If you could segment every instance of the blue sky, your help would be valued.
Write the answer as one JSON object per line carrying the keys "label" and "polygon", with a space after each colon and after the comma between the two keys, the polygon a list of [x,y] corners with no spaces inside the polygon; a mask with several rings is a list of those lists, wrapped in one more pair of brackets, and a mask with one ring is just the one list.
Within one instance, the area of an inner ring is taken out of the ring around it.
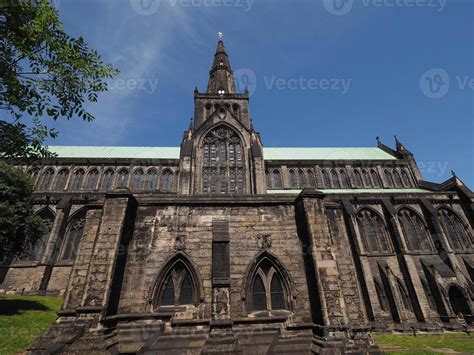
{"label": "blue sky", "polygon": [[193,114],[193,89],[205,90],[219,31],[223,32],[224,40],[237,80],[248,84],[252,93],[250,113],[256,128],[261,134],[265,146],[314,146],[318,147],[357,146],[375,146],[375,136],[392,147],[394,134],[414,153],[426,180],[440,182],[450,177],[453,169],[465,183],[474,189],[474,2],[470,0],[135,0],[54,0],[67,33],[82,36],[109,61],[121,69],[121,76],[111,83],[111,91],[100,96],[100,101],[88,108],[97,118],[92,124],[77,120],[57,122],[60,135],[51,145],[67,145],[178,146]]}

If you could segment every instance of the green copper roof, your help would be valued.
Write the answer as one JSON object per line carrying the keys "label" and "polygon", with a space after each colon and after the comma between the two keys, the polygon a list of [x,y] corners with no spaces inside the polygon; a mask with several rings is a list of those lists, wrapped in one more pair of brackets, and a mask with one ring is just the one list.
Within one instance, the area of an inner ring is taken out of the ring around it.
{"label": "green copper roof", "polygon": [[352,147],[343,148],[339,147],[331,148],[325,147],[327,148],[264,148],[264,154],[265,160],[394,160],[397,159],[379,148],[369,147],[356,148]]}
{"label": "green copper roof", "polygon": [[[179,159],[180,151],[180,147],[128,147],[98,146],[49,146],[50,150],[55,153],[61,158],[105,158],[160,159]],[[395,160],[396,158],[378,148],[365,148],[264,148],[264,154],[265,160]]]}
{"label": "green copper roof", "polygon": [[[317,189],[317,190],[327,194],[346,193],[350,194],[367,193],[429,193],[430,191],[422,189],[414,188],[408,188],[406,189]],[[267,193],[272,194],[298,194],[303,190],[299,189],[290,189],[288,190],[267,190]]]}

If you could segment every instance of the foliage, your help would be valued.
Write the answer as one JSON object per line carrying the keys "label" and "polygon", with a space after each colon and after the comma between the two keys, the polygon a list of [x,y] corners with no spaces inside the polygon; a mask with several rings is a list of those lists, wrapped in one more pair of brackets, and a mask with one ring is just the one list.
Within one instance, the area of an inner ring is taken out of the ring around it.
{"label": "foliage", "polygon": [[[0,126],[2,138],[6,136],[9,141],[15,141],[21,131],[19,142],[32,143],[28,148],[24,145],[16,144],[10,149],[5,150],[3,145],[0,156],[17,158],[26,153],[31,157],[42,157],[48,154],[47,150],[42,148],[41,142],[47,137],[55,137],[57,132],[41,124],[39,118],[50,117],[56,120],[61,117],[68,118],[79,117],[89,122],[95,118],[85,109],[85,102],[97,102],[99,92],[107,91],[107,81],[118,74],[118,70],[103,61],[97,51],[89,49],[83,38],[73,38],[66,33],[55,9],[48,0],[3,0],[0,4],[0,108],[6,111],[11,119],[9,126],[4,123]],[[37,119],[22,125],[18,122],[25,114]]]}
{"label": "foliage", "polygon": [[416,337],[412,335],[387,333],[375,333],[374,338],[384,352],[388,354],[432,354],[450,352],[474,353],[474,334],[456,333],[445,332],[441,334],[420,334],[418,333]]}
{"label": "foliage", "polygon": [[0,353],[5,355],[16,354],[26,349],[33,341],[38,336],[56,319],[56,314],[60,309],[62,302],[62,298],[50,296],[0,296]]}
{"label": "foliage", "polygon": [[28,175],[4,162],[0,161],[0,262],[7,262],[13,258],[21,255],[24,250],[30,250],[35,243],[45,232],[45,228],[40,217],[33,214],[31,203],[31,196],[33,188],[33,184]]}

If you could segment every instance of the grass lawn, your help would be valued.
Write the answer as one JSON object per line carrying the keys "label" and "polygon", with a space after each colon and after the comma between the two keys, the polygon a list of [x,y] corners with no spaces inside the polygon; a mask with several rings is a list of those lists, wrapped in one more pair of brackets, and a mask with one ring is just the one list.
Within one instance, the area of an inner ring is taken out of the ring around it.
{"label": "grass lawn", "polygon": [[45,330],[56,318],[56,314],[59,310],[63,301],[61,297],[45,296],[34,296],[0,295],[0,355],[16,354],[25,350],[41,332]]}
{"label": "grass lawn", "polygon": [[454,352],[469,354],[474,354],[474,332],[469,336],[464,333],[453,333],[448,332],[441,334],[417,334],[416,338],[412,335],[387,333],[375,333],[374,338],[384,352],[388,354],[434,354]]}

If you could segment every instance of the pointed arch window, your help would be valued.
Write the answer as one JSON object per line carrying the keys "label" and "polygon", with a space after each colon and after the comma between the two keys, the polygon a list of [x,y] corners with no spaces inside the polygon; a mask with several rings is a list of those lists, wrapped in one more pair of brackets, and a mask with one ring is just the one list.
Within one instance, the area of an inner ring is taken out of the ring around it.
{"label": "pointed arch window", "polygon": [[54,175],[54,170],[51,168],[47,168],[43,173],[40,186],[40,190],[47,190],[51,189],[51,187]]}
{"label": "pointed arch window", "polygon": [[139,190],[143,189],[144,178],[144,174],[142,169],[137,169],[139,170],[134,171],[132,178],[131,188],[135,190]]}
{"label": "pointed arch window", "polygon": [[269,189],[271,189],[271,176],[269,171],[267,169],[265,172],[265,177],[266,187],[267,191]]}
{"label": "pointed arch window", "polygon": [[[165,169],[162,174],[160,184],[160,190],[165,191],[171,191],[173,186],[173,172],[169,169]],[[213,179],[215,180],[215,175]]]}
{"label": "pointed arch window", "polygon": [[332,170],[331,173],[331,177],[332,187],[335,188],[340,188],[340,184],[338,175],[336,171],[334,170]]}
{"label": "pointed arch window", "polygon": [[397,279],[397,285],[400,296],[402,300],[403,305],[406,311],[413,311],[411,302],[410,297],[401,280]]}
{"label": "pointed arch window", "polygon": [[439,219],[441,223],[444,232],[451,246],[454,250],[461,251],[472,247],[472,240],[470,240],[469,233],[459,217],[448,209],[442,208],[438,212]]}
{"label": "pointed arch window", "polygon": [[72,185],[71,187],[73,191],[78,191],[82,190],[84,180],[85,172],[83,169],[79,169],[74,172],[74,173]]}
{"label": "pointed arch window", "polygon": [[395,185],[397,187],[403,187],[403,183],[400,175],[398,171],[397,170],[393,170],[393,173]]}
{"label": "pointed arch window", "polygon": [[294,170],[290,169],[289,171],[290,183],[290,187],[293,188],[297,188],[298,186],[297,178],[296,174]]}
{"label": "pointed arch window", "polygon": [[331,181],[329,177],[329,175],[326,170],[322,170],[322,173],[321,171],[323,182],[324,188],[329,189],[331,188]]}
{"label": "pointed arch window", "polygon": [[299,169],[298,174],[299,186],[300,188],[304,188],[306,185],[306,180],[304,171],[301,169]]}
{"label": "pointed arch window", "polygon": [[350,187],[350,183],[347,175],[344,169],[341,169],[339,172],[341,179],[341,187],[345,189],[351,188]]}
{"label": "pointed arch window", "polygon": [[218,193],[222,194],[229,193],[244,193],[245,189],[244,170],[242,145],[240,139],[235,131],[226,126],[222,125],[209,132],[204,139],[203,148],[202,187],[203,193]]}
{"label": "pointed arch window", "polygon": [[36,181],[39,173],[39,169],[37,168],[33,168],[28,171],[28,175],[30,175],[34,187],[36,185]]}
{"label": "pointed arch window", "polygon": [[149,169],[147,172],[145,182],[145,186],[143,187],[147,190],[152,190],[156,189],[157,183],[157,171],[154,169]]}
{"label": "pointed arch window", "polygon": [[308,182],[308,186],[313,188],[317,186],[316,185],[315,177],[314,173],[312,169],[308,169],[307,172]]}
{"label": "pointed arch window", "polygon": [[411,187],[412,185],[411,180],[409,176],[409,175],[406,170],[402,170],[402,177],[403,183],[405,187]]}
{"label": "pointed arch window", "polygon": [[288,309],[286,298],[287,291],[284,286],[281,275],[277,267],[267,258],[263,258],[256,268],[251,284],[250,296],[251,298],[251,305],[250,309],[254,311],[266,311]]}
{"label": "pointed arch window", "polygon": [[78,247],[83,234],[85,222],[85,211],[80,211],[73,216],[68,225],[65,238],[63,243],[61,255],[60,260],[74,260],[76,256]]}
{"label": "pointed arch window", "polygon": [[280,170],[273,170],[272,174],[273,186],[274,189],[281,189],[282,187],[282,182],[281,175],[279,171]]}
{"label": "pointed arch window", "polygon": [[358,189],[359,188],[363,187],[362,179],[359,171],[358,170],[354,170],[354,179],[355,185]]}
{"label": "pointed arch window", "polygon": [[388,187],[395,187],[393,177],[389,170],[386,170],[384,171],[386,183]]}
{"label": "pointed arch window", "polygon": [[407,209],[401,209],[398,215],[403,234],[408,245],[409,250],[414,251],[431,251],[433,250],[430,236],[425,225],[421,219],[416,213],[411,210]]}
{"label": "pointed arch window", "polygon": [[107,169],[104,174],[104,175],[101,186],[102,190],[108,190],[112,189],[113,183],[114,171],[111,169]]}
{"label": "pointed arch window", "polygon": [[56,179],[55,190],[63,191],[65,188],[66,187],[69,175],[69,170],[67,169],[62,169],[58,174]]}
{"label": "pointed arch window", "polygon": [[117,182],[116,187],[119,188],[126,188],[128,185],[128,177],[129,175],[128,170],[124,169],[121,169],[118,173],[117,178]]}
{"label": "pointed arch window", "polygon": [[168,264],[163,270],[159,279],[157,287],[155,291],[154,302],[155,307],[164,306],[172,306],[198,304],[199,300],[199,294],[197,277],[189,261],[179,255],[178,255],[169,262]]}
{"label": "pointed arch window", "polygon": [[376,212],[368,209],[364,209],[357,214],[357,218],[358,224],[364,243],[365,249],[370,253],[386,253],[391,252],[392,249],[390,243],[388,233],[383,222]]}
{"label": "pointed arch window", "polygon": [[99,179],[99,171],[96,169],[94,169],[89,172],[89,173],[86,185],[86,190],[94,190],[97,188],[97,184]]}
{"label": "pointed arch window", "polygon": [[371,168],[370,173],[374,187],[379,188],[377,187],[381,187],[381,184],[379,176],[377,172],[373,169],[372,170]]}
{"label": "pointed arch window", "polygon": [[52,229],[55,217],[53,212],[49,209],[45,208],[37,214],[42,220],[42,222],[45,228],[44,234],[38,239],[36,241],[33,245],[28,247],[26,252],[19,258],[22,260],[28,260],[32,261],[35,260],[40,260],[46,248],[50,233]]}
{"label": "pointed arch window", "polygon": [[372,187],[372,184],[369,173],[368,174],[367,170],[362,170],[362,174],[365,188],[366,187]]}
{"label": "pointed arch window", "polygon": [[383,289],[378,281],[374,279],[374,283],[378,301],[380,306],[382,310],[387,311],[388,309],[388,301],[385,294]]}

